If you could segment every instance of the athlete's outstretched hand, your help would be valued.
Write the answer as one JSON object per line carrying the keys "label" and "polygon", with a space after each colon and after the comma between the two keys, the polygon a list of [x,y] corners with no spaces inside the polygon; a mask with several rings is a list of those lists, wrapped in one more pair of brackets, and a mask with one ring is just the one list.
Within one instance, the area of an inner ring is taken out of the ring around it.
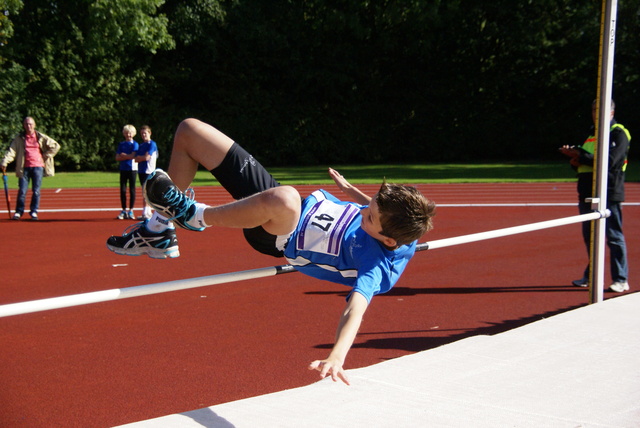
{"label": "athlete's outstretched hand", "polygon": [[325,377],[330,376],[334,382],[341,380],[346,384],[351,385],[343,368],[348,352],[353,344],[365,313],[368,307],[368,301],[366,297],[359,292],[354,292],[349,298],[341,315],[336,333],[336,341],[327,359],[314,361],[308,366],[309,370],[316,370],[320,372],[320,377],[324,379]]}
{"label": "athlete's outstretched hand", "polygon": [[336,184],[343,192],[347,189],[351,188],[351,184],[337,171],[332,168],[329,168],[328,173],[329,171],[329,174]]}
{"label": "athlete's outstretched hand", "polygon": [[309,366],[309,370],[316,370],[320,372],[320,377],[324,379],[325,377],[330,376],[333,381],[336,382],[341,379],[346,385],[351,385],[342,366],[342,363],[336,360],[327,359],[325,360],[317,360],[312,362]]}
{"label": "athlete's outstretched hand", "polygon": [[331,177],[334,181],[340,190],[347,195],[354,201],[359,204],[364,205],[369,205],[371,198],[367,195],[366,195],[357,188],[352,185],[337,171],[330,167],[328,171]]}

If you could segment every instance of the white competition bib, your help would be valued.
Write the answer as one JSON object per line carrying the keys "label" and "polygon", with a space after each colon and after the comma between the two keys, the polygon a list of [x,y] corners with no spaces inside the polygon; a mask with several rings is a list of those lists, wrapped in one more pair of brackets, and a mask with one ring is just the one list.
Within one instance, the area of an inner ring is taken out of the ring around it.
{"label": "white competition bib", "polygon": [[297,250],[311,251],[336,256],[340,253],[343,237],[351,220],[358,214],[359,208],[351,204],[344,205],[340,205],[325,199],[316,203],[308,212],[305,217],[297,239]]}

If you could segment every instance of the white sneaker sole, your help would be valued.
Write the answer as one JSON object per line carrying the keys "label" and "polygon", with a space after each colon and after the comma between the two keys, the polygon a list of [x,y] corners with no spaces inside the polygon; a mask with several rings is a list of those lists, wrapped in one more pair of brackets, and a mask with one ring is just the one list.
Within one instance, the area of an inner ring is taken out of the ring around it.
{"label": "white sneaker sole", "polygon": [[146,255],[153,259],[157,259],[176,258],[180,256],[179,247],[172,247],[165,249],[158,249],[150,247],[143,247],[129,248],[125,249],[107,244],[107,248],[111,251],[119,255],[133,256],[137,256]]}

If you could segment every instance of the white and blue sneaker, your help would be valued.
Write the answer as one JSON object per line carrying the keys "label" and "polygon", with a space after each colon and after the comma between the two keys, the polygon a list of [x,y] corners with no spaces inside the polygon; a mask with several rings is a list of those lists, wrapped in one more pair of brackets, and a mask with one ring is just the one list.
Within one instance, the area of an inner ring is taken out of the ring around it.
{"label": "white and blue sneaker", "polygon": [[111,236],[107,241],[107,248],[117,254],[121,255],[138,256],[146,254],[150,257],[156,259],[175,258],[180,256],[175,228],[168,228],[162,232],[153,232],[148,230],[146,226],[147,220],[133,225],[126,229],[122,236]]}
{"label": "white and blue sneaker", "polygon": [[202,231],[206,228],[204,224],[199,224],[195,218],[197,202],[193,198],[188,196],[175,186],[168,174],[160,169],[156,169],[147,178],[143,186],[143,194],[148,204],[155,209],[158,213],[182,228],[193,231]]}

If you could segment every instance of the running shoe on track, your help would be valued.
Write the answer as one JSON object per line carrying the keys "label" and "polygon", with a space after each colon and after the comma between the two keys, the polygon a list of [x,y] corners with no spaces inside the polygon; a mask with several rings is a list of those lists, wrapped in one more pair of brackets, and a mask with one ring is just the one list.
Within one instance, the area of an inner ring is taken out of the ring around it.
{"label": "running shoe on track", "polygon": [[135,224],[126,229],[122,236],[111,236],[107,241],[107,248],[117,254],[122,255],[137,256],[145,254],[154,259],[175,258],[180,256],[177,238],[174,228],[168,229],[162,232],[155,232],[149,231],[146,227],[147,221]]}
{"label": "running shoe on track", "polygon": [[202,225],[194,225],[195,221],[196,205],[197,202],[183,193],[172,181],[166,172],[160,169],[156,169],[147,178],[143,186],[143,194],[146,200],[157,212],[166,217],[180,227],[188,230],[197,231],[201,231],[206,228]]}

